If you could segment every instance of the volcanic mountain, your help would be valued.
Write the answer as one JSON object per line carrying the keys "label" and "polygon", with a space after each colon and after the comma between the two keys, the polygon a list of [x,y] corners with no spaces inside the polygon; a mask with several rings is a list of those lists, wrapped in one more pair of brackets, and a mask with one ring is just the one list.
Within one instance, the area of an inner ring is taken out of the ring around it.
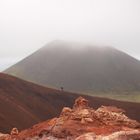
{"label": "volcanic mountain", "polygon": [[58,88],[62,87],[68,91],[84,92],[101,91],[139,91],[140,89],[140,61],[139,61],[125,53],[114,48],[108,47],[98,47],[90,45],[83,45],[76,43],[72,43],[60,41],[55,41],[46,45],[34,53],[18,63],[6,70],[5,73],[7,73],[24,79],[30,81],[43,85],[54,86],[52,87]]}
{"label": "volcanic mountain", "polygon": [[[34,124],[42,121],[48,119],[52,118],[58,115],[63,107],[66,106],[72,106],[73,102],[79,95],[77,94],[71,93],[64,91],[57,90],[45,87],[29,82],[20,79],[6,74],[0,73],[0,132],[9,132],[13,127],[17,127],[19,130],[24,129],[30,127]],[[102,105],[109,105],[116,106],[122,108],[126,110],[126,114],[133,119],[139,120],[140,122],[140,104],[138,103],[124,102],[101,98],[86,96],[82,96],[88,99],[92,106],[96,108]]]}

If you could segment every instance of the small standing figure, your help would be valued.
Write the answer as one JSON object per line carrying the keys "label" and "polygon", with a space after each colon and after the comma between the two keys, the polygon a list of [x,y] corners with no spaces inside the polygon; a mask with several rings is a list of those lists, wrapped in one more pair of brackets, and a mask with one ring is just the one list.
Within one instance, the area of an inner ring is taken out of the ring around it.
{"label": "small standing figure", "polygon": [[64,89],[65,88],[61,87],[61,91],[64,91]]}

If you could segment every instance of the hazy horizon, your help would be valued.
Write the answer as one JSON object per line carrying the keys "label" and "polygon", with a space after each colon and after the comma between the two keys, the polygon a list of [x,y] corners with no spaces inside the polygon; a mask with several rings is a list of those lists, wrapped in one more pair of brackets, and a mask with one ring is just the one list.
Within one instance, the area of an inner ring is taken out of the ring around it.
{"label": "hazy horizon", "polygon": [[140,0],[74,0],[69,1],[67,0],[14,0],[1,0],[0,3],[0,63],[0,71],[5,69],[24,58],[38,49],[42,46],[54,40],[61,40],[81,42],[87,42],[103,46],[111,46],[116,48],[140,60],[140,38],[139,40],[140,32],[140,7]]}

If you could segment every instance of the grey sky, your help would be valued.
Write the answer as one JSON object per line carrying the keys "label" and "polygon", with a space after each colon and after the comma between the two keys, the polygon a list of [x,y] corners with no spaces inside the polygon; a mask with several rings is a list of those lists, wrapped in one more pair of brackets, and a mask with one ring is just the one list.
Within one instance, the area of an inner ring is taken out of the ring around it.
{"label": "grey sky", "polygon": [[53,40],[63,40],[83,42],[90,42],[90,43],[108,46],[113,46],[128,53],[129,54],[139,59],[140,57],[140,0],[0,0],[0,70],[4,69],[25,57],[39,48],[45,44]]}

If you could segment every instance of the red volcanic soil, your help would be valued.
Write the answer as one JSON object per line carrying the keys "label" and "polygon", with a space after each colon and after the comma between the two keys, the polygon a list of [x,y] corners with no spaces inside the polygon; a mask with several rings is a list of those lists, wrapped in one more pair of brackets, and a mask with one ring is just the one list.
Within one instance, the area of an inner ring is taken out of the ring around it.
{"label": "red volcanic soil", "polygon": [[73,107],[74,108],[64,107],[59,117],[58,118],[54,118],[50,120],[35,125],[31,128],[24,130],[19,133],[17,129],[15,128],[12,130],[11,135],[7,136],[7,140],[13,140],[15,139],[20,140],[24,140],[26,139],[31,140],[35,139],[40,140],[92,140],[100,140],[104,138],[104,139],[113,140],[127,140],[131,139],[136,140],[140,139],[140,123],[134,120],[128,118],[123,112],[123,110],[115,107],[101,106],[100,108],[96,109],[89,107],[88,100],[85,99],[81,97],[77,98]]}
{"label": "red volcanic soil", "polygon": [[[44,87],[30,82],[25,81],[20,79],[6,74],[0,73],[0,132],[9,132],[13,127],[17,127],[20,130],[28,128],[37,123],[57,116],[61,111],[64,106],[68,106],[68,107],[72,106],[73,103],[75,99],[79,96],[78,94],[70,93],[65,91],[61,91],[49,88]],[[126,112],[126,113],[130,118],[135,119],[140,121],[140,105],[139,103],[135,103],[118,101],[102,98],[84,96],[82,97],[86,97],[89,100],[90,104],[96,108],[102,105],[110,105],[119,107],[127,111]]]}

